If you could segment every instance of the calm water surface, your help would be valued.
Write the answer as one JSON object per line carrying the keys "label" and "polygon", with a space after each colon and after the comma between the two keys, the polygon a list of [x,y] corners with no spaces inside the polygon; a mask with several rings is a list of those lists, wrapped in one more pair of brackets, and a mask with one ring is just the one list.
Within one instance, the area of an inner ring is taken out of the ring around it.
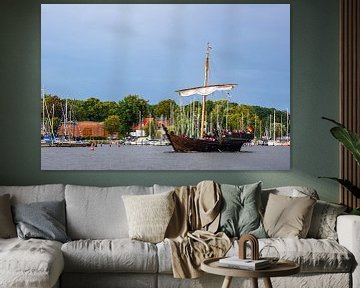
{"label": "calm water surface", "polygon": [[290,169],[290,147],[282,146],[247,146],[242,148],[241,152],[205,153],[196,152],[188,153],[174,153],[171,146],[141,146],[131,145],[127,146],[107,145],[99,146],[92,150],[88,147],[73,147],[69,148],[53,147],[41,147],[41,169],[44,170],[286,170]]}

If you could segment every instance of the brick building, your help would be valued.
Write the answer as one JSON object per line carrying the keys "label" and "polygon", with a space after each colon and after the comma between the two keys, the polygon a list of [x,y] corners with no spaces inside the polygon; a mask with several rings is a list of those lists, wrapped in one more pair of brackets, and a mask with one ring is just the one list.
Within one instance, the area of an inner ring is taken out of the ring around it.
{"label": "brick building", "polygon": [[65,134],[70,135],[73,137],[105,137],[109,136],[109,134],[106,130],[103,122],[86,121],[83,121],[74,123],[69,123],[65,126],[63,123],[58,130],[58,135],[60,136],[64,136]]}

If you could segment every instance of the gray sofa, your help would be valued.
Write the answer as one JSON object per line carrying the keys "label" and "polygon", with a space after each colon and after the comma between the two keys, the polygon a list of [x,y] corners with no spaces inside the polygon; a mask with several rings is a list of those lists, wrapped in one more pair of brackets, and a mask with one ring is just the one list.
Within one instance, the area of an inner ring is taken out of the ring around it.
{"label": "gray sofa", "polygon": [[[66,200],[66,222],[67,234],[73,240],[63,244],[55,241],[35,239],[23,240],[17,238],[0,239],[0,288],[19,287],[107,287],[167,287],[221,287],[223,277],[207,274],[197,279],[174,279],[172,275],[171,250],[166,241],[155,244],[128,239],[128,225],[122,195],[133,195],[154,194],[169,191],[175,187],[155,185],[151,187],[136,186],[98,187],[53,184],[33,186],[0,186],[0,195],[11,194],[11,204]],[[281,257],[299,262],[302,272],[294,276],[273,278],[273,287],[360,287],[360,271],[357,264],[360,259],[360,216],[342,215],[337,217],[337,225],[338,241],[327,239],[316,239],[274,238],[260,239],[260,247],[271,244],[277,248]],[[295,196],[293,186],[262,190],[264,206],[269,192],[285,195]],[[246,286],[251,284],[247,279],[234,279],[232,288],[241,284]],[[227,255],[236,255],[238,250],[236,240]],[[297,186],[297,190],[309,189]],[[261,287],[263,281],[259,281]]]}

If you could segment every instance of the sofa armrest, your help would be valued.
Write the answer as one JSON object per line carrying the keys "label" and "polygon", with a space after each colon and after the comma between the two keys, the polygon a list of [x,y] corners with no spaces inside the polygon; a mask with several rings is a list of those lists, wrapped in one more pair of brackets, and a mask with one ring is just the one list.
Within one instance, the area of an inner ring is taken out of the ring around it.
{"label": "sofa armrest", "polygon": [[339,244],[345,247],[354,255],[355,259],[355,263],[352,275],[353,287],[360,287],[360,216],[352,215],[342,215],[337,217],[337,231]]}

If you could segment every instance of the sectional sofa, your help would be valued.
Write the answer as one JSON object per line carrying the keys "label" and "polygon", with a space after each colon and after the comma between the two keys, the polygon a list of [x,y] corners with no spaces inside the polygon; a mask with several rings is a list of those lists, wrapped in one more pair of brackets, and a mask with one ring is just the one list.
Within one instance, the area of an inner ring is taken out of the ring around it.
{"label": "sectional sofa", "polygon": [[[206,274],[196,279],[174,279],[172,273],[171,250],[167,241],[152,243],[129,239],[129,228],[122,195],[151,195],[171,191],[175,187],[156,185],[151,187],[135,186],[99,187],[53,184],[32,186],[0,186],[0,196],[9,194],[11,203],[14,207],[19,204],[49,201],[64,201],[64,212],[66,216],[66,233],[68,238],[62,242],[33,238],[25,240],[14,237],[0,240],[0,288],[21,287],[74,287],[78,288],[103,287],[109,288],[114,287],[167,287],[221,287],[223,277]],[[313,214],[312,222],[318,222],[312,232],[310,227],[309,233],[315,235],[333,228],[336,219],[337,231],[325,239],[316,239],[310,235],[303,239],[295,237],[271,238],[260,239],[260,248],[266,245],[272,245],[276,248],[281,258],[293,260],[301,265],[301,273],[288,277],[272,278],[273,287],[326,287],[331,288],[360,287],[360,270],[357,264],[360,260],[360,217],[349,215],[337,215],[330,205],[319,214]],[[262,206],[265,210],[270,194],[300,197],[307,195],[318,197],[315,190],[304,187],[280,187],[271,189],[263,189],[261,193]],[[235,285],[251,285],[247,279],[234,279],[232,287],[241,287]],[[226,255],[236,255],[238,250],[237,243],[235,240]],[[332,214],[333,219],[324,214]],[[325,203],[318,201],[316,205]]]}

